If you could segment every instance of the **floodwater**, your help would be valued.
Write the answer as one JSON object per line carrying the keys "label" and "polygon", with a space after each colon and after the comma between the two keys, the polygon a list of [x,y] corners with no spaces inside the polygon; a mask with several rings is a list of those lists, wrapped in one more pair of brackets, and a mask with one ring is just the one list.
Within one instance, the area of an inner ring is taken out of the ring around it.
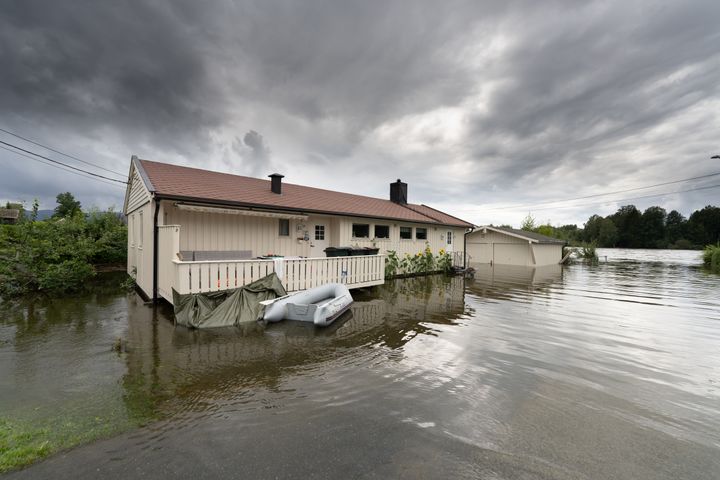
{"label": "floodwater", "polygon": [[[102,470],[107,477],[118,478],[128,473],[160,476],[194,473],[198,478],[242,475],[253,478],[334,477],[391,478],[537,478],[720,479],[720,278],[701,269],[699,251],[600,250],[601,264],[533,269],[479,266],[474,279],[431,277],[397,280],[371,292],[355,293],[353,311],[327,330],[290,322],[267,326],[196,331],[173,327],[170,307],[149,308],[135,296],[117,291],[118,277],[107,276],[94,293],[68,299],[0,303],[0,416],[42,422],[54,416],[78,420],[89,416],[124,426],[147,422],[147,426],[108,441],[83,447],[19,472],[19,476],[91,476]],[[117,338],[123,339],[124,354],[110,350]]]}

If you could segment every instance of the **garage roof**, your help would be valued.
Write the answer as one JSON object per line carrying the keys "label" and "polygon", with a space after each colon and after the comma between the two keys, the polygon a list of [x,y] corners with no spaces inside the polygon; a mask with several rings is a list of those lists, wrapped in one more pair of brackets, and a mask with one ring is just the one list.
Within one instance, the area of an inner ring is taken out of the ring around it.
{"label": "garage roof", "polygon": [[565,244],[566,241],[532,232],[505,227],[484,226],[477,229],[475,231],[489,230],[510,235],[515,237],[524,239],[531,243],[546,244]]}

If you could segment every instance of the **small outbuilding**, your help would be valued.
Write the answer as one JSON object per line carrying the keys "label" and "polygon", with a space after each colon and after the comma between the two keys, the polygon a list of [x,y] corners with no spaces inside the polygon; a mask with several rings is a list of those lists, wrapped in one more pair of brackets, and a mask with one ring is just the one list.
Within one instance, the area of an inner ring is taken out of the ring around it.
{"label": "small outbuilding", "polygon": [[465,240],[469,266],[474,264],[511,265],[537,267],[558,264],[562,259],[562,250],[566,242],[562,240],[531,232],[504,227],[482,226],[466,234]]}
{"label": "small outbuilding", "polygon": [[12,208],[0,208],[0,224],[14,224],[18,223],[20,216],[20,210]]}

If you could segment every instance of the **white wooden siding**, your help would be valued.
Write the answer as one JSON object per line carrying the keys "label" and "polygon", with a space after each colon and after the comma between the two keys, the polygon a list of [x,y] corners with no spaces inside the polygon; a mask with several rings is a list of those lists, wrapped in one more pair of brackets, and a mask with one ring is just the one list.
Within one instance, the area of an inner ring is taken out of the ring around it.
{"label": "white wooden siding", "polygon": [[148,297],[152,297],[153,253],[153,241],[152,212],[151,203],[147,203],[128,215],[128,221],[129,228],[128,237],[128,257],[127,270],[130,275],[134,277],[137,284]]}
{"label": "white wooden siding", "polygon": [[126,215],[149,202],[151,198],[150,194],[136,169],[133,169],[133,173],[127,202]]}
{"label": "white wooden siding", "polygon": [[558,264],[562,258],[562,245],[558,244],[533,244],[533,250],[535,258],[535,264],[539,266]]}
{"label": "white wooden siding", "polygon": [[[453,231],[453,252],[463,252],[463,238],[466,231],[462,228],[413,223],[382,219],[339,217],[339,243],[332,246],[353,246],[379,248],[381,254],[393,250],[401,257],[407,254],[412,255],[424,251],[427,241],[433,253],[437,254],[440,249],[447,250],[447,231]],[[371,238],[353,238],[352,233],[352,223],[369,224]],[[373,239],[374,231],[374,225],[387,225],[390,229],[390,239]],[[412,227],[413,239],[400,239],[400,227]],[[427,228],[427,240],[416,239],[416,228]]]}
{"label": "white wooden siding", "polygon": [[466,242],[470,265],[480,265],[485,264],[527,266],[533,267],[557,264],[561,258],[562,244],[538,244],[499,232],[488,231],[484,234],[479,230],[467,235]]}

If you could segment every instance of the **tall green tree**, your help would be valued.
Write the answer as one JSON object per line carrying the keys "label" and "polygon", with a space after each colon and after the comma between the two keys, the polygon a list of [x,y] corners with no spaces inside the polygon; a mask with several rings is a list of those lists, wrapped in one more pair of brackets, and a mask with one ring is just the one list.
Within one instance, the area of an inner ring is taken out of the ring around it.
{"label": "tall green tree", "polygon": [[75,199],[73,195],[69,192],[65,192],[57,195],[56,200],[57,204],[53,217],[58,218],[63,218],[72,217],[81,211],[81,203]]}
{"label": "tall green tree", "polygon": [[618,231],[616,226],[614,222],[608,218],[601,218],[600,223],[598,235],[595,240],[598,246],[603,247],[615,247],[618,240]]}
{"label": "tall green tree", "polygon": [[702,209],[694,212],[688,220],[689,227],[693,238],[689,238],[697,245],[702,246],[709,244],[714,244],[720,242],[720,207],[717,207],[708,205]]}
{"label": "tall green tree", "polygon": [[646,209],[643,213],[641,218],[640,231],[639,246],[643,248],[663,248],[666,246],[665,241],[665,228],[667,213],[665,209],[657,206],[653,206]]}
{"label": "tall green tree", "polygon": [[665,232],[667,245],[674,246],[679,240],[686,238],[686,223],[687,221],[681,213],[673,209],[666,217],[666,225]]}
{"label": "tall green tree", "polygon": [[618,234],[617,246],[625,248],[641,248],[641,229],[642,213],[633,205],[627,205],[622,207],[614,214],[609,217],[615,224],[617,228]]}

